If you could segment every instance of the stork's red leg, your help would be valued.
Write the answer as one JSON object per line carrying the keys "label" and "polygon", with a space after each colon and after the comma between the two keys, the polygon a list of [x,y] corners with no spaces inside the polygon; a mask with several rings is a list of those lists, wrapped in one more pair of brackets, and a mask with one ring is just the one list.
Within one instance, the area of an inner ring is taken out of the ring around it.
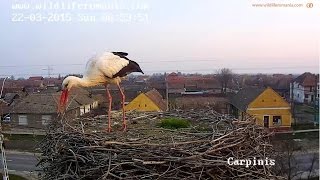
{"label": "stork's red leg", "polygon": [[112,128],[111,130],[111,113],[112,101],[112,97],[110,93],[108,85],[106,85],[106,89],[107,95],[109,101],[108,112],[108,126],[107,131],[110,132],[111,132]]}
{"label": "stork's red leg", "polygon": [[122,114],[123,122],[123,131],[126,131],[127,127],[125,116],[125,107],[124,109],[125,105],[125,95],[122,89],[118,83],[117,85],[118,87],[122,97],[122,112],[123,116]]}

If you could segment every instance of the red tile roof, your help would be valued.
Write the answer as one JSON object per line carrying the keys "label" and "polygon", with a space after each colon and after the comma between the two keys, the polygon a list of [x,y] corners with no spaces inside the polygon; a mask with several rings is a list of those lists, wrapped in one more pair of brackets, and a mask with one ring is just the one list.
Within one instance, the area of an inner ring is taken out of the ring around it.
{"label": "red tile roof", "polygon": [[45,79],[41,76],[32,76],[34,77],[29,77],[29,80],[41,80]]}
{"label": "red tile roof", "polygon": [[319,77],[317,74],[317,76],[314,74],[312,74],[308,72],[304,73],[296,78],[294,81],[295,82],[296,82],[304,86],[316,86],[318,81],[319,81]]}

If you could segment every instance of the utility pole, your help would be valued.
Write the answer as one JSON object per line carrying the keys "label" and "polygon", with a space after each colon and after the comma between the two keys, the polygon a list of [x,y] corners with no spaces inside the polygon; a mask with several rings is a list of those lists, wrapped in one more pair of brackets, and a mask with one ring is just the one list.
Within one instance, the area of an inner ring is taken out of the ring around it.
{"label": "utility pole", "polygon": [[[3,172],[4,170],[3,175],[3,180],[9,180],[8,170],[7,166],[5,150],[3,144],[4,139],[4,135],[2,133],[2,118],[1,116],[0,123],[0,147],[2,158]],[[5,80],[10,77],[6,77],[3,81],[0,94],[0,99],[2,96]]]}
{"label": "utility pole", "polygon": [[3,80],[0,94],[0,98],[2,98],[3,91],[4,85],[5,82],[7,78],[9,78],[10,77],[6,77],[6,78],[3,79],[5,80]]}
{"label": "utility pole", "polygon": [[6,157],[5,150],[3,144],[4,140],[4,136],[1,132],[0,137],[0,148],[2,156],[2,161],[4,173],[3,171],[3,180],[9,180],[8,168],[7,167]]}
{"label": "utility pole", "polygon": [[41,70],[47,70],[48,74],[48,78],[47,85],[49,85],[49,83],[51,76],[52,73],[51,73],[53,69],[49,64],[47,67],[47,68]]}
{"label": "utility pole", "polygon": [[53,69],[49,64],[47,67],[48,68],[41,69],[43,70],[47,70],[48,74],[48,76],[50,79]]}
{"label": "utility pole", "polygon": [[319,103],[318,90],[319,78],[317,74],[315,74],[315,79],[314,94],[314,112],[315,110],[314,117],[314,124],[315,126],[317,122],[318,124],[320,123],[316,121],[319,121]]}
{"label": "utility pole", "polygon": [[294,89],[294,80],[292,80],[290,84],[290,93],[291,107],[292,117],[294,120],[294,125],[296,125],[295,112],[295,108],[294,104],[295,106],[294,102],[295,104],[294,99],[294,93],[293,95]]}
{"label": "utility pole", "polygon": [[169,90],[168,86],[167,75],[168,74],[164,73],[165,77],[166,92],[166,110],[169,111],[169,94],[168,90]]}

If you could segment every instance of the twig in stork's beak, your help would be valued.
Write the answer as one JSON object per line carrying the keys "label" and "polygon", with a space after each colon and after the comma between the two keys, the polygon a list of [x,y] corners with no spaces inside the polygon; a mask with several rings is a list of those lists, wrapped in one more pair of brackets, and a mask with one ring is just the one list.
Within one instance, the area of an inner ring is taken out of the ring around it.
{"label": "twig in stork's beak", "polygon": [[66,105],[68,100],[68,94],[69,92],[67,88],[65,89],[63,89],[60,97],[60,100],[58,108],[58,113],[64,113],[66,109]]}

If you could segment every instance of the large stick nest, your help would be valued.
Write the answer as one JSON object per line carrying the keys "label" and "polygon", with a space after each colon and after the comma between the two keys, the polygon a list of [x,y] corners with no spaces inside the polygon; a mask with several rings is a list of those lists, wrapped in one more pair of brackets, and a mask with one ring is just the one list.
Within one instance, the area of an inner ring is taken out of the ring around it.
{"label": "large stick nest", "polygon": [[[264,159],[272,157],[272,147],[269,142],[270,134],[260,127],[256,126],[251,120],[240,122],[219,114],[212,110],[200,111],[179,111],[160,113],[128,113],[129,127],[127,133],[116,130],[110,133],[104,132],[106,118],[83,118],[65,121],[51,126],[44,140],[40,145],[42,155],[38,164],[43,170],[42,179],[127,179],[229,179],[233,178],[242,179],[270,179],[274,178],[270,166],[260,165],[247,167],[243,166],[233,166],[226,164],[229,157],[236,159]],[[174,116],[191,120],[194,127],[185,129],[173,130],[155,127],[160,118]]]}

